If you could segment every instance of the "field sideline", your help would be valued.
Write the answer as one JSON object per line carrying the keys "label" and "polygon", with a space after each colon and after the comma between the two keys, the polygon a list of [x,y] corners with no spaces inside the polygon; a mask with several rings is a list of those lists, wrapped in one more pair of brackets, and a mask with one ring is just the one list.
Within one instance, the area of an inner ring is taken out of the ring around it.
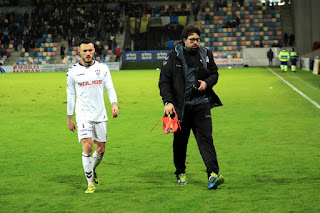
{"label": "field sideline", "polygon": [[161,125],[157,126],[150,135],[149,132],[164,113],[158,87],[159,70],[120,71],[111,73],[119,101],[119,118],[111,118],[111,109],[107,95],[106,100],[109,118],[108,125],[108,135],[109,141],[106,145],[106,156],[97,170],[101,183],[94,194],[85,194],[86,182],[81,163],[81,147],[77,141],[77,135],[68,130],[66,124],[66,73],[22,73],[0,74],[0,126],[3,138],[1,143],[0,212],[171,212],[320,212],[320,148],[319,144],[320,132],[320,109],[290,87],[283,80],[288,82],[316,103],[320,105],[320,77],[299,69],[297,73],[281,73],[279,68],[245,68],[219,69],[220,77],[218,84],[214,88],[224,105],[212,110],[214,141],[220,165],[220,170],[226,181],[218,190],[207,190],[206,170],[192,134],[188,145],[187,166],[188,186],[177,186],[172,159],[172,135],[163,134]]}

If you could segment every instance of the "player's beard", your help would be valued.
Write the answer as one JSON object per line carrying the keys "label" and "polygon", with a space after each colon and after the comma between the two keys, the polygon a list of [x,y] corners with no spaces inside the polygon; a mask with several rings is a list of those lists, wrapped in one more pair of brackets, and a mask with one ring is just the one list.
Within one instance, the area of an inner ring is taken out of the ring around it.
{"label": "player's beard", "polygon": [[89,56],[87,58],[86,56],[83,60],[85,64],[86,66],[87,64],[87,66],[92,64],[93,58],[94,57]]}
{"label": "player's beard", "polygon": [[194,52],[194,51],[198,50],[198,45],[192,45],[190,48],[186,47],[183,48],[190,52]]}

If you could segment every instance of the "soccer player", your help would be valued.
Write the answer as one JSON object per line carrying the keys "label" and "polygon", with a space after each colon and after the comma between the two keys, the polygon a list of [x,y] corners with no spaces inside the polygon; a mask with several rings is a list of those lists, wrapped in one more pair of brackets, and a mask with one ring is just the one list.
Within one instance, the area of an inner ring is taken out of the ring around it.
{"label": "soccer player", "polygon": [[[107,65],[98,62],[93,59],[95,51],[93,42],[89,39],[85,39],[80,42],[78,52],[81,57],[80,62],[69,68],[67,75],[67,125],[70,130],[74,132],[76,131],[75,124],[72,119],[75,108],[78,139],[82,144],[82,162],[85,174],[88,184],[88,188],[84,193],[94,193],[95,189],[95,185],[99,185],[96,168],[102,160],[105,152],[105,143],[107,140],[107,133],[106,126],[107,116],[104,99],[104,88],[106,89],[112,108],[112,113],[114,118],[118,116],[119,112],[117,102],[117,97],[111,77],[110,71]],[[95,151],[92,155],[92,146],[94,142]]]}
{"label": "soccer player", "polygon": [[166,115],[176,113],[181,124],[181,128],[174,132],[173,143],[173,148],[174,164],[176,168],[175,174],[179,185],[184,185],[188,183],[185,172],[186,168],[185,162],[186,158],[187,146],[191,128],[197,141],[200,153],[207,169],[208,181],[208,189],[215,189],[224,182],[223,176],[219,174],[219,168],[212,136],[212,121],[210,109],[214,106],[220,106],[222,105],[217,95],[213,92],[212,87],[218,82],[218,68],[214,61],[212,52],[204,47],[200,46],[200,29],[193,25],[187,25],[182,32],[182,42],[178,43],[173,50],[168,56],[164,62],[161,70],[159,82],[160,93],[164,104],[164,112]]}

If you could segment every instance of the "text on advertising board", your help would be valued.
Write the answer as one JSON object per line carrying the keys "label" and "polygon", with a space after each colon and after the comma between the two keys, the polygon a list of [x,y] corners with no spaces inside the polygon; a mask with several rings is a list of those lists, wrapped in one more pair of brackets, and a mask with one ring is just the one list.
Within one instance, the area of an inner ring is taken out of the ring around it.
{"label": "text on advertising board", "polygon": [[14,66],[13,67],[13,72],[21,72],[19,73],[28,72],[40,72],[40,68],[39,65],[16,65]]}

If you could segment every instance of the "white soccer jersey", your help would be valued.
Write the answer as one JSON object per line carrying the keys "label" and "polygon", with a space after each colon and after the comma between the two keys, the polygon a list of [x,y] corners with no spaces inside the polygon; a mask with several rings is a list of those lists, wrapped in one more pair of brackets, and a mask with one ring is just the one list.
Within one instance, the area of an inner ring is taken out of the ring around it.
{"label": "white soccer jersey", "polygon": [[101,122],[107,120],[107,115],[104,100],[104,87],[106,90],[111,104],[113,103],[117,103],[117,96],[113,84],[111,77],[110,71],[107,65],[95,61],[93,65],[89,66],[84,66],[79,63],[77,63],[70,68],[69,69],[67,75],[67,115],[73,115],[75,108],[76,118],[77,121],[86,121]]}

